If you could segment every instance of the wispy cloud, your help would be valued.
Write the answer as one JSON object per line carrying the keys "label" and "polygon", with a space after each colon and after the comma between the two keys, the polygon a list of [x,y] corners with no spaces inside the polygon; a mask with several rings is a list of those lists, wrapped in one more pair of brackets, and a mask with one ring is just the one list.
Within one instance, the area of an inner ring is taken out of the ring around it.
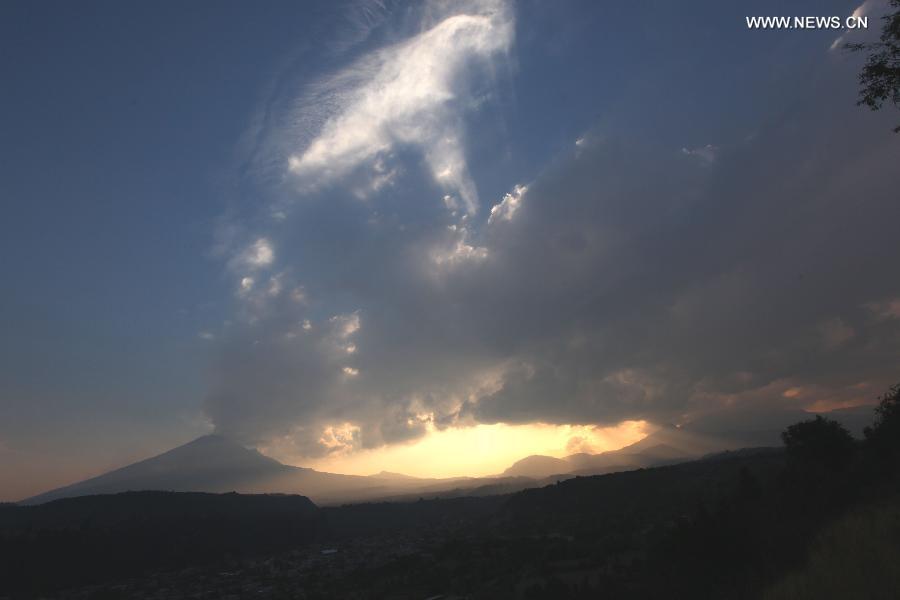
{"label": "wispy cloud", "polygon": [[510,12],[502,3],[486,2],[476,5],[471,13],[450,15],[409,39],[361,58],[345,69],[324,79],[310,88],[295,109],[296,119],[304,121],[325,121],[317,135],[301,149],[288,157],[289,170],[300,180],[302,186],[315,187],[334,181],[361,167],[370,167],[370,185],[376,189],[383,186],[386,169],[383,161],[394,149],[414,148],[421,152],[435,181],[462,199],[469,214],[477,211],[478,192],[469,174],[465,154],[465,134],[461,121],[466,105],[464,78],[468,69],[479,64],[483,66],[509,49],[514,32]]}
{"label": "wispy cloud", "polygon": [[684,147],[681,149],[681,153],[687,156],[691,156],[697,158],[705,164],[712,164],[716,159],[720,149],[716,146],[708,143],[707,145],[691,149]]}

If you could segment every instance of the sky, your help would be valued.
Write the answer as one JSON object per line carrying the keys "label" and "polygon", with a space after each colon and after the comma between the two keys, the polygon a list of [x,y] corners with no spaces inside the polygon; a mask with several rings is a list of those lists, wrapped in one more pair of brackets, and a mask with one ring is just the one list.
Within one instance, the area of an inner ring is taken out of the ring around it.
{"label": "sky", "polygon": [[[4,2],[0,8],[0,257],[0,500],[13,500],[94,475],[216,431],[289,463],[349,473],[392,471],[438,476],[496,473],[525,454],[565,454],[619,448],[659,425],[712,417],[724,427],[754,414],[793,409],[824,410],[869,403],[900,377],[899,137],[892,133],[898,114],[856,107],[858,72],[864,57],[841,50],[841,43],[874,38],[884,1],[771,2],[424,1],[423,2]],[[746,15],[851,15],[870,15],[869,31],[749,30]]]}

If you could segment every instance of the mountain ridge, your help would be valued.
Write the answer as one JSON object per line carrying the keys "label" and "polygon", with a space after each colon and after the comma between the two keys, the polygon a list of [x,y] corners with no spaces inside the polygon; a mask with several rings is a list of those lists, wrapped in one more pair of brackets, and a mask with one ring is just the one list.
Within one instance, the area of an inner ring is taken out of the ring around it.
{"label": "mountain ridge", "polygon": [[[319,505],[388,500],[399,498],[495,493],[536,486],[551,480],[661,466],[696,459],[719,452],[778,445],[780,432],[790,423],[812,417],[815,413],[800,411],[782,411],[761,420],[725,424],[714,414],[684,426],[664,425],[637,442],[619,449],[596,454],[578,453],[559,458],[541,455],[531,455],[519,460],[498,475],[487,477],[422,478],[387,471],[365,476],[322,472],[310,468],[287,465],[220,434],[205,435],[169,450],[92,478],[45,492],[20,501],[21,505],[39,504],[61,498],[132,491],[235,492],[255,494],[277,493],[304,495]],[[861,418],[869,416],[871,407],[865,406],[825,413],[843,422],[853,432],[861,431]]]}

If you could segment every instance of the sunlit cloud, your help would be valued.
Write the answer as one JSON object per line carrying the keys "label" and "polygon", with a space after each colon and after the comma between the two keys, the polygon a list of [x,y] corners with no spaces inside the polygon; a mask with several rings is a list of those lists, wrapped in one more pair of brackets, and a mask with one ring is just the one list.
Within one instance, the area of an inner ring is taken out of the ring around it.
{"label": "sunlit cloud", "polygon": [[[885,5],[884,0],[865,0],[862,4],[855,8],[851,15],[852,18],[857,19],[868,15],[872,13],[876,7]],[[845,30],[843,34],[836,38],[830,46],[828,50],[833,51],[841,47],[845,41],[845,39],[850,30]]]}
{"label": "sunlit cloud", "polygon": [[488,248],[474,245],[469,242],[469,232],[467,228],[462,226],[451,225],[448,229],[452,233],[450,243],[445,246],[440,246],[434,249],[431,256],[433,263],[437,265],[442,265],[451,266],[470,261],[480,261],[484,259],[488,256]]}
{"label": "sunlit cloud", "polygon": [[505,194],[501,202],[493,206],[491,209],[488,221],[490,223],[503,220],[507,221],[511,220],[521,204],[523,197],[527,191],[527,186],[520,185],[516,185],[511,192]]}
{"label": "sunlit cloud", "polygon": [[459,196],[469,214],[476,212],[479,203],[476,188],[468,173],[461,122],[463,79],[467,69],[475,63],[485,64],[509,48],[513,34],[510,13],[502,3],[482,2],[469,14],[452,15],[405,41],[383,49],[361,59],[346,69],[318,83],[301,102],[297,112],[304,118],[326,106],[330,112],[317,136],[302,150],[288,157],[288,168],[304,185],[313,187],[333,181],[364,165],[370,166],[368,190],[374,191],[391,184],[398,171],[386,165],[387,155],[395,148],[417,148],[422,154],[436,182]]}
{"label": "sunlit cloud", "polygon": [[237,268],[256,269],[269,266],[273,263],[275,257],[273,248],[271,242],[265,238],[259,238],[249,245],[232,260],[232,266]]}
{"label": "sunlit cloud", "polygon": [[329,320],[334,327],[335,332],[338,337],[343,340],[347,339],[359,330],[361,325],[360,316],[358,311],[352,313],[332,316]]}

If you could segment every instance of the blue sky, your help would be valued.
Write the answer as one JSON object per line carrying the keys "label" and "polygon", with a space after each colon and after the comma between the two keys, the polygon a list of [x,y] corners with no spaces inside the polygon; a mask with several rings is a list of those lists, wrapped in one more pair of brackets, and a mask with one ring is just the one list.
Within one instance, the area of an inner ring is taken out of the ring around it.
{"label": "blue sky", "polygon": [[[889,275],[899,248],[889,226],[898,215],[896,115],[873,113],[854,106],[860,57],[828,49],[841,31],[748,31],[746,14],[850,15],[855,2],[730,3],[470,2],[87,3],[17,2],[0,7],[0,73],[3,83],[0,260],[0,476],[11,498],[127,462],[216,428],[251,444],[268,445],[297,460],[411,442],[436,430],[500,422],[610,425],[624,420],[675,421],[742,403],[760,407],[858,403],[895,378],[900,288]],[[875,28],[880,3],[867,2]]]}

